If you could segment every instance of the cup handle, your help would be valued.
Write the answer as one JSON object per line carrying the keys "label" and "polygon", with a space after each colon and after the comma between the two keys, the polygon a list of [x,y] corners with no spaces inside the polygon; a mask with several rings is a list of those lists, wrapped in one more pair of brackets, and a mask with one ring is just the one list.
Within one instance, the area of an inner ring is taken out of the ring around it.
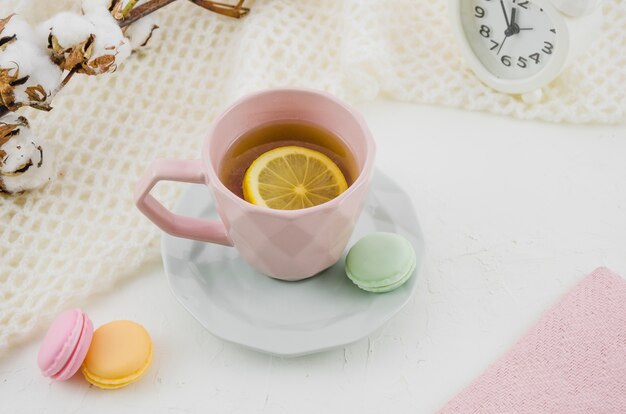
{"label": "cup handle", "polygon": [[144,174],[136,186],[134,196],[136,206],[151,221],[168,234],[179,237],[229,246],[233,245],[229,239],[224,224],[218,220],[206,220],[174,214],[166,208],[149,193],[153,187],[162,180],[191,183],[205,183],[205,176],[203,172],[201,160],[174,160],[160,159],[154,161]]}

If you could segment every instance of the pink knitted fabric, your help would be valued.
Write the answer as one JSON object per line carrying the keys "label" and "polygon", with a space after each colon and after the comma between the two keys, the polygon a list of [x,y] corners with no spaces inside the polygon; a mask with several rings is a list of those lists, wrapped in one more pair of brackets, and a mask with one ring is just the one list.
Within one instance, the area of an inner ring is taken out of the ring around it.
{"label": "pink knitted fabric", "polygon": [[495,413],[500,414],[583,413],[626,414],[626,280],[605,268],[599,268],[581,282],[553,308],[507,353],[454,399],[446,405],[440,413]]}

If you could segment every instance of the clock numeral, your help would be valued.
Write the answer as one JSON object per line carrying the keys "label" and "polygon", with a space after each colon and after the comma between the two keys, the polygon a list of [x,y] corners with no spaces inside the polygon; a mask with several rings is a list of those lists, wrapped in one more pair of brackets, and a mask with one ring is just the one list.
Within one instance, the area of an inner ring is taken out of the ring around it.
{"label": "clock numeral", "polygon": [[544,43],[545,47],[543,48],[542,49],[543,52],[547,54],[552,54],[553,47],[554,47],[550,42],[544,41]]}
{"label": "clock numeral", "polygon": [[529,1],[524,1],[517,3],[517,6],[521,7],[525,9],[529,9],[528,8]]}
{"label": "clock numeral", "polygon": [[527,66],[527,59],[523,57],[519,57],[518,59],[517,66],[519,66],[521,68],[526,68]]}
{"label": "clock numeral", "polygon": [[503,55],[501,59],[501,61],[505,66],[510,67],[512,63],[511,61],[511,57],[507,55]]}
{"label": "clock numeral", "polygon": [[478,6],[476,6],[475,9],[475,17],[479,18],[483,18],[485,15],[485,11],[482,7]]}
{"label": "clock numeral", "polygon": [[539,64],[540,58],[540,54],[538,53],[534,53],[528,56],[537,64]]}
{"label": "clock numeral", "polygon": [[499,45],[499,43],[497,42],[492,39],[490,40],[493,45],[490,49],[491,50],[495,50]]}
{"label": "clock numeral", "polygon": [[485,25],[481,25],[480,31],[479,31],[482,36],[486,38],[489,38],[490,36],[490,29],[489,27]]}

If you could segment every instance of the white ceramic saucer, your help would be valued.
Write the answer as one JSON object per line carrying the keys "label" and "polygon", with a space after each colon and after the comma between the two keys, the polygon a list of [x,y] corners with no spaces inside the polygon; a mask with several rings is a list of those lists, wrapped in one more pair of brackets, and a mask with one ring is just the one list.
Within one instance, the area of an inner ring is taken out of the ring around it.
{"label": "white ceramic saucer", "polygon": [[[370,232],[383,231],[400,233],[411,241],[417,253],[418,265],[414,275],[406,284],[392,292],[379,294],[362,291],[347,278],[344,272],[344,257],[337,264],[314,277],[299,282],[286,282],[270,278],[254,270],[243,261],[234,248],[182,239],[164,234],[162,241],[162,251],[164,266],[172,291],[180,303],[209,331],[220,338],[263,352],[286,357],[298,356],[322,351],[354,342],[366,336],[381,326],[399,311],[411,298],[416,288],[416,280],[423,254],[424,242],[420,227],[410,199],[399,186],[380,172],[376,172],[367,202],[348,247]],[[201,185],[191,185],[173,210],[177,213],[197,217],[217,217],[209,189]]]}

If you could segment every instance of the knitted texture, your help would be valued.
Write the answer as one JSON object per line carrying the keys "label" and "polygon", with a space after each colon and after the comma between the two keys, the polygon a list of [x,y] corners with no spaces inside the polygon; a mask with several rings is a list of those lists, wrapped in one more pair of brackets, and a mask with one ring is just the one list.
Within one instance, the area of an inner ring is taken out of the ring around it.
{"label": "knitted texture", "polygon": [[600,268],[587,277],[569,293],[534,326],[529,333],[504,356],[447,405],[440,413],[523,414],[539,413],[570,414],[584,413],[621,414],[626,413],[626,280],[604,268]]}
{"label": "knitted texture", "polygon": [[[54,101],[55,110],[49,113],[27,112],[35,133],[57,148],[59,176],[46,188],[16,197],[0,196],[0,352],[40,327],[64,307],[82,304],[87,296],[110,288],[115,282],[133,274],[145,261],[158,257],[158,230],[138,213],[132,203],[132,187],[149,162],[157,157],[198,158],[200,143],[213,117],[235,98],[255,89],[291,85],[323,89],[351,101],[375,98],[380,95],[413,102],[429,103],[551,121],[616,123],[626,120],[626,13],[626,3],[620,0],[606,0],[606,28],[591,51],[545,90],[545,102],[532,106],[483,86],[463,65],[448,22],[445,0],[273,0],[250,2],[252,13],[241,21],[218,16],[183,0],[179,0],[158,12],[161,29],[154,34],[152,48],[131,56],[115,74],[96,77],[76,76]],[[61,10],[79,10],[79,0],[1,0],[0,16],[16,11],[34,24]],[[155,193],[170,207],[182,186],[161,185]]]}

